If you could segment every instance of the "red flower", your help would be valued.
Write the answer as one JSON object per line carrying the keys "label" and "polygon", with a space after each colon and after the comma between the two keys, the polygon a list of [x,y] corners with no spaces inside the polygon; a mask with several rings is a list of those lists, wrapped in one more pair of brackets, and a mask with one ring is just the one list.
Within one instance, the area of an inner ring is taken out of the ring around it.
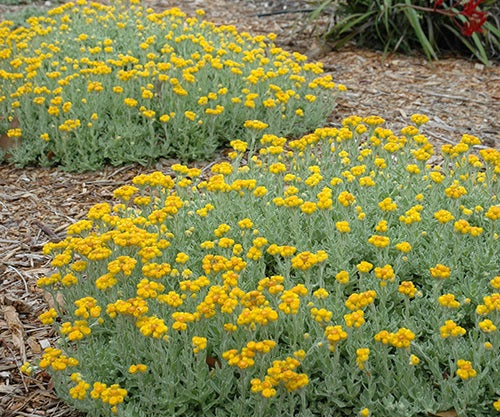
{"label": "red flower", "polygon": [[459,13],[467,17],[473,18],[476,14],[483,14],[485,13],[478,10],[477,11],[477,7],[483,2],[483,0],[479,0],[473,1],[475,0],[469,0],[469,2],[464,6],[462,11]]}
{"label": "red flower", "polygon": [[[451,7],[439,10],[436,8],[443,6],[444,0],[435,0],[434,5],[434,12],[445,14],[452,18],[456,25],[460,28],[461,32],[464,36],[471,36],[477,32],[482,32],[482,26],[486,22],[488,15],[487,13],[477,9],[484,0],[469,0],[465,2],[461,0],[456,1]],[[458,22],[456,18],[457,15],[462,15],[467,19],[463,25]],[[463,3],[462,11],[457,12],[453,9],[455,9],[462,5]]]}
{"label": "red flower", "polygon": [[479,20],[474,20],[472,19],[466,22],[465,23],[461,29],[462,34],[465,36],[471,36],[475,33],[478,32],[482,32],[482,26],[485,22],[487,18],[486,14],[482,15]]}
{"label": "red flower", "polygon": [[487,18],[487,13],[477,9],[477,8],[484,0],[470,0],[464,7],[460,14],[468,18],[468,20],[461,29],[463,36],[471,36],[477,32],[482,32],[482,25],[486,22]]}

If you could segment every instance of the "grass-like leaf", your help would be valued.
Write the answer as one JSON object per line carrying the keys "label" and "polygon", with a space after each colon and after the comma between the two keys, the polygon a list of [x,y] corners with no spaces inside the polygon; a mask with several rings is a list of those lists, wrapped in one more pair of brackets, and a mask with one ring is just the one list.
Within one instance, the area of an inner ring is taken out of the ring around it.
{"label": "grass-like leaf", "polygon": [[433,58],[438,59],[436,52],[427,38],[420,24],[419,19],[419,15],[411,6],[411,0],[406,0],[406,4],[410,7],[402,8],[415,32],[424,52],[429,59]]}

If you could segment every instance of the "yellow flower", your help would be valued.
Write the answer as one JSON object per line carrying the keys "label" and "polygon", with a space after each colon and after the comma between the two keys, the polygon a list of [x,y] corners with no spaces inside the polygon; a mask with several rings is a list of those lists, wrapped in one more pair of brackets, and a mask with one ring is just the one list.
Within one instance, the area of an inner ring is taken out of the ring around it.
{"label": "yellow flower", "polygon": [[201,351],[202,350],[206,349],[207,345],[207,339],[204,337],[200,337],[194,336],[192,337],[193,351],[195,354]]}
{"label": "yellow flower", "polygon": [[[368,360],[370,352],[370,348],[358,348],[356,351],[356,361],[357,363],[359,368],[363,370],[365,368],[364,363]],[[359,413],[362,415],[364,414]]]}
{"label": "yellow flower", "polygon": [[196,113],[195,113],[191,111],[185,111],[184,115],[186,115],[184,116],[193,122],[196,117]]}
{"label": "yellow flower", "polygon": [[134,107],[138,105],[138,101],[132,98],[125,98],[123,103],[130,107]]}
{"label": "yellow flower", "polygon": [[313,294],[314,297],[321,299],[326,298],[329,294],[327,290],[323,288],[319,288],[319,289],[314,291]]}
{"label": "yellow flower", "polygon": [[453,184],[449,187],[445,189],[445,192],[446,196],[451,197],[449,198],[457,199],[462,196],[467,194],[467,190],[462,186],[458,184],[460,183],[456,180],[454,180]]}
{"label": "yellow flower", "polygon": [[189,260],[189,255],[185,254],[187,253],[179,252],[176,256],[175,261],[178,263],[184,264],[185,263]]}
{"label": "yellow flower", "polygon": [[444,279],[449,277],[450,275],[450,268],[446,266],[441,264],[437,264],[436,266],[429,269],[432,277]]}
{"label": "yellow flower", "polygon": [[441,223],[446,223],[452,220],[454,220],[454,217],[449,211],[445,210],[439,210],[438,212],[434,213],[434,218],[438,220]]}
{"label": "yellow flower", "polygon": [[493,288],[498,289],[500,288],[500,275],[497,275],[499,276],[495,276],[491,281],[490,279],[490,284]]}
{"label": "yellow flower", "polygon": [[388,246],[390,242],[390,240],[388,237],[380,235],[372,235],[368,240],[369,243],[379,248],[384,248]]}
{"label": "yellow flower", "polygon": [[246,151],[248,146],[247,142],[246,142],[239,140],[234,140],[230,142],[231,148],[232,146],[234,150],[240,152],[244,152]]}
{"label": "yellow flower", "polygon": [[387,221],[385,220],[380,220],[375,227],[375,230],[378,232],[382,232],[382,233],[387,231],[388,229]]}
{"label": "yellow flower", "polygon": [[74,387],[70,388],[69,392],[71,397],[75,399],[82,400],[87,396],[87,392],[90,387],[90,384],[82,380],[78,380],[80,381],[77,381],[77,385]]}
{"label": "yellow flower", "polygon": [[411,117],[412,122],[419,126],[428,122],[429,120],[430,119],[426,116],[421,114],[413,114]]}
{"label": "yellow flower", "polygon": [[466,234],[470,232],[472,228],[467,220],[463,219],[460,219],[454,223],[454,229],[456,232],[460,232],[462,234]]}
{"label": "yellow flower", "polygon": [[301,211],[306,214],[311,214],[315,212],[317,208],[317,207],[316,203],[307,201],[309,202],[304,202],[300,207]]}
{"label": "yellow flower", "polygon": [[351,313],[344,315],[344,319],[347,327],[354,327],[358,328],[362,326],[365,323],[364,314],[363,310],[358,310]]}
{"label": "yellow flower", "polygon": [[254,225],[252,221],[248,218],[245,218],[238,222],[238,226],[243,229],[251,229]]}
{"label": "yellow flower", "polygon": [[438,303],[444,307],[453,308],[457,308],[461,307],[459,302],[455,300],[455,296],[453,294],[449,293],[438,297]]}
{"label": "yellow flower", "polygon": [[55,309],[53,308],[52,308],[47,311],[41,314],[40,314],[39,318],[42,323],[46,325],[51,324],[53,323],[55,319],[58,315]]}
{"label": "yellow flower", "polygon": [[420,172],[420,170],[418,166],[414,164],[411,164],[406,166],[406,170],[410,173],[415,174],[419,174]]}
{"label": "yellow flower", "polygon": [[325,309],[319,309],[315,307],[311,308],[311,315],[314,320],[319,323],[331,321],[330,320],[333,314],[332,312]]}
{"label": "yellow flower", "polygon": [[475,377],[477,373],[476,370],[474,370],[470,361],[462,360],[464,359],[459,359],[457,362],[458,369],[457,369],[456,373],[462,380],[466,380]]}
{"label": "yellow flower", "polygon": [[417,290],[412,281],[402,281],[398,288],[398,292],[407,296],[410,298],[413,298],[417,292]]}
{"label": "yellow flower", "polygon": [[485,215],[485,217],[489,218],[489,219],[494,221],[500,219],[500,205],[496,205],[498,206],[490,206],[488,210]]}
{"label": "yellow flower", "polygon": [[329,343],[330,350],[332,351],[334,350],[337,343],[341,341],[346,339],[348,336],[346,332],[344,331],[340,325],[337,325],[333,326],[327,326],[325,329],[324,334],[326,337]]}
{"label": "yellow flower", "polygon": [[24,362],[22,366],[20,367],[20,371],[24,374],[28,376],[32,375],[33,369],[30,363],[28,362]]}
{"label": "yellow flower", "polygon": [[392,282],[395,278],[395,273],[391,265],[387,264],[383,267],[376,267],[374,270],[375,276],[379,279],[383,280],[381,283],[382,286],[385,286],[386,282],[384,281],[390,281]]}
{"label": "yellow flower", "polygon": [[393,202],[391,198],[388,197],[378,203],[379,208],[383,211],[393,211],[397,209],[397,207],[396,203]]}
{"label": "yellow flower", "polygon": [[355,203],[356,200],[354,196],[350,193],[346,191],[344,191],[340,193],[338,197],[338,201],[344,206],[346,207],[351,205]]}
{"label": "yellow flower", "polygon": [[395,245],[396,249],[404,253],[406,253],[410,252],[412,248],[410,244],[407,242],[401,242]]}
{"label": "yellow flower", "polygon": [[345,221],[338,221],[340,222],[336,222],[336,228],[339,232],[344,233],[349,233],[351,230],[349,224],[349,222]]}
{"label": "yellow flower", "polygon": [[338,273],[337,273],[335,277],[336,281],[340,283],[341,284],[347,284],[349,281],[349,274],[347,271],[343,270]]}
{"label": "yellow flower", "polygon": [[415,336],[413,332],[406,328],[401,328],[395,333],[390,333],[386,330],[382,330],[374,336],[374,340],[381,342],[384,344],[389,344],[397,348],[408,348],[412,340],[414,340]]}
{"label": "yellow flower", "polygon": [[489,333],[494,332],[497,328],[490,319],[486,319],[478,323],[481,330],[487,333]]}
{"label": "yellow flower", "polygon": [[261,130],[265,129],[270,126],[266,123],[262,122],[258,120],[248,120],[244,122],[244,127],[250,129]]}
{"label": "yellow flower", "polygon": [[437,171],[432,171],[429,175],[429,176],[433,182],[437,183],[441,183],[445,178],[445,176],[444,175]]}
{"label": "yellow flower", "polygon": [[459,326],[452,320],[447,320],[444,325],[445,326],[440,327],[440,333],[442,338],[455,337],[463,336],[466,332],[466,330],[460,326]]}
{"label": "yellow flower", "polygon": [[493,405],[495,409],[495,410],[500,412],[500,398],[498,398],[493,404]]}
{"label": "yellow flower", "polygon": [[10,138],[17,138],[22,136],[22,129],[18,128],[12,128],[14,129],[9,129],[7,132],[7,136]]}
{"label": "yellow flower", "polygon": [[420,360],[416,355],[412,354],[410,356],[410,365],[415,366],[419,364],[420,362]]}
{"label": "yellow flower", "polygon": [[367,273],[373,268],[373,264],[370,263],[365,261],[363,261],[356,265],[356,266],[359,272],[363,273]]}
{"label": "yellow flower", "polygon": [[370,417],[370,413],[369,409],[366,407],[359,411],[361,412],[359,413],[360,417]]}
{"label": "yellow flower", "polygon": [[129,367],[129,373],[133,374],[138,373],[136,372],[142,373],[146,372],[147,368],[148,367],[144,364],[134,364]]}

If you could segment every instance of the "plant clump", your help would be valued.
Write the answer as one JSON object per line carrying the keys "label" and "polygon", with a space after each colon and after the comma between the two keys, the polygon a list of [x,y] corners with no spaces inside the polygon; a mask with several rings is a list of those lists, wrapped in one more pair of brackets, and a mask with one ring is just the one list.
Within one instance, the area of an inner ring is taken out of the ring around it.
{"label": "plant clump", "polygon": [[500,44],[500,31],[498,27],[500,9],[496,0],[404,0],[397,1],[375,0],[354,0],[348,1],[327,0],[314,2],[316,6],[309,18],[314,20],[323,14],[331,15],[330,23],[322,35],[330,41],[335,48],[341,47],[352,41],[362,46],[379,49],[387,53],[398,51],[406,53],[423,52],[429,60],[437,59],[447,53],[459,54],[476,58],[484,64],[489,66],[498,61]]}
{"label": "plant clump", "polygon": [[[74,407],[91,415],[152,416],[382,415],[401,416],[421,415],[454,409],[458,415],[491,416],[500,406],[498,389],[500,294],[498,222],[500,218],[498,199],[499,152],[493,149],[474,150],[480,139],[465,134],[459,144],[442,146],[443,158],[434,160],[434,148],[420,130],[427,117],[414,114],[411,125],[396,133],[386,128],[381,117],[348,117],[339,128],[326,127],[294,140],[267,133],[259,136],[260,151],[241,140],[233,140],[230,160],[212,165],[210,177],[200,177],[201,170],[179,164],[173,165],[174,177],[158,172],[142,174],[114,191],[117,204],[99,203],[89,210],[87,218],[69,226],[65,240],[44,246],[58,272],[40,279],[37,284],[65,302],[41,315],[42,323],[53,324],[61,336],[56,346],[46,349],[38,366],[50,371],[59,395]],[[25,369],[35,373],[37,366],[25,364]]]}
{"label": "plant clump", "polygon": [[[285,51],[274,45],[275,34],[254,36],[239,32],[231,25],[218,26],[198,18],[204,14],[200,9],[197,17],[188,17],[177,7],[157,13],[134,0],[129,3],[117,0],[110,5],[78,0],[50,10],[45,15],[29,17],[24,25],[17,26],[11,21],[0,22],[0,77],[3,87],[0,96],[0,134],[4,134],[16,144],[9,149],[10,159],[18,165],[61,166],[69,170],[95,170],[107,163],[116,165],[131,162],[146,163],[159,157],[173,156],[186,160],[206,158],[236,137],[249,142],[256,129],[266,129],[280,135],[299,135],[321,125],[332,112],[336,95],[346,87],[333,83],[331,75],[324,75],[321,63],[308,62],[306,56]],[[261,126],[243,127],[246,120],[260,120]]]}

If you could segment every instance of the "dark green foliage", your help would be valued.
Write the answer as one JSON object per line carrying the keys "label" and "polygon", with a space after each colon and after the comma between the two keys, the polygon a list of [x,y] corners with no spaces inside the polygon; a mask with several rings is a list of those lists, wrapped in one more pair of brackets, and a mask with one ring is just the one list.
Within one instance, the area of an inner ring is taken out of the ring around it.
{"label": "dark green foliage", "polygon": [[[457,53],[466,56],[473,56],[484,64],[489,65],[499,57],[500,43],[499,19],[500,7],[495,0],[487,0],[481,3],[480,10],[488,13],[487,19],[482,28],[482,32],[477,32],[469,36],[463,35],[459,25],[463,25],[468,19],[464,16],[456,13],[463,9],[448,9],[455,1],[444,2],[438,12],[434,11],[434,1],[388,0],[357,0],[349,1],[328,0],[316,2],[317,9],[309,16],[313,21],[326,13],[331,16],[331,23],[322,36],[337,49],[354,40],[359,45],[383,50],[387,53],[397,51],[409,53],[419,50],[424,52],[428,59],[437,59],[447,52]],[[439,11],[444,11],[449,14],[458,14],[454,18]]]}

